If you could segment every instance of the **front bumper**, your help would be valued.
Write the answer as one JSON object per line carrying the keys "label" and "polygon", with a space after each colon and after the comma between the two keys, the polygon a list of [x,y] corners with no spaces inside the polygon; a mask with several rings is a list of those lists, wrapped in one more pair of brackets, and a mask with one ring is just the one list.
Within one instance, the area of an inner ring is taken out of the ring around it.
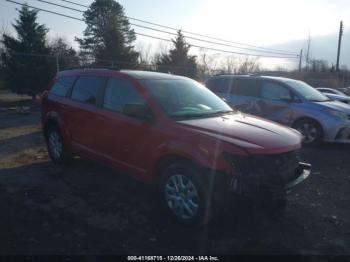
{"label": "front bumper", "polygon": [[296,186],[305,180],[310,176],[311,172],[311,165],[306,163],[299,162],[299,166],[295,172],[295,179],[285,184],[284,187],[286,190],[290,190],[292,188]]}
{"label": "front bumper", "polygon": [[274,194],[282,196],[289,192],[293,188],[300,184],[308,178],[311,174],[311,165],[300,161],[297,167],[287,181],[281,175],[263,174],[243,174],[239,176],[233,176],[230,183],[230,191],[249,198],[259,201],[265,196],[274,197]]}
{"label": "front bumper", "polygon": [[333,121],[331,122],[326,122],[323,127],[324,131],[324,141],[326,142],[339,143],[350,143],[350,121]]}
{"label": "front bumper", "polygon": [[293,169],[289,171],[285,171],[285,174],[270,172],[253,172],[231,173],[233,174],[212,171],[206,172],[208,180],[208,186],[214,204],[219,209],[226,209],[230,204],[233,195],[239,195],[252,200],[257,203],[261,203],[265,206],[275,206],[276,203],[285,203],[287,193],[291,191],[291,189],[299,185],[311,175],[311,165],[301,162],[297,162]]}

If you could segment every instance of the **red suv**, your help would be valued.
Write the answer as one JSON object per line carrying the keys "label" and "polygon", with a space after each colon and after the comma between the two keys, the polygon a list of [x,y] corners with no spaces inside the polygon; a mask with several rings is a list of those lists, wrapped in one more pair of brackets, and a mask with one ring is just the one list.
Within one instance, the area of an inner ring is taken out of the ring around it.
{"label": "red suv", "polygon": [[301,146],[301,135],[296,130],[256,117],[242,113],[231,108],[222,100],[201,84],[188,78],[167,74],[138,71],[121,71],[110,69],[90,69],[71,69],[58,73],[47,91],[43,93],[42,108],[42,124],[49,154],[53,162],[61,164],[71,160],[73,155],[78,154],[120,170],[124,171],[147,183],[154,183],[159,189],[163,204],[174,217],[185,224],[202,224],[208,221],[212,214],[222,211],[233,193],[251,197],[271,211],[281,210],[285,206],[287,190],[304,180],[310,173],[310,165],[299,162],[297,153]]}

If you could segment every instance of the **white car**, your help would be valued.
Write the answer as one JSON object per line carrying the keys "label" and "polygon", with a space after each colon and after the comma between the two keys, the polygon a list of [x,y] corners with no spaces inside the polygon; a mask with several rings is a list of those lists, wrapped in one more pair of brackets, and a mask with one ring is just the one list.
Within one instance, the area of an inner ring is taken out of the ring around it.
{"label": "white car", "polygon": [[348,104],[350,104],[350,97],[346,95],[340,91],[335,89],[322,87],[318,87],[320,88],[316,88],[317,90],[321,92],[329,98],[333,100],[339,101]]}

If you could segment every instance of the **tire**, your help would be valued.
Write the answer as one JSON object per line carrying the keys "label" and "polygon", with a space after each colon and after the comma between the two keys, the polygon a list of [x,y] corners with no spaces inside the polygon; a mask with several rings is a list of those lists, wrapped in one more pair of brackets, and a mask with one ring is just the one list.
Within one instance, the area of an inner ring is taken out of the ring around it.
{"label": "tire", "polygon": [[57,126],[52,125],[48,127],[45,133],[46,142],[48,154],[53,162],[58,165],[67,164],[71,162],[73,158],[73,156],[69,151],[65,149],[63,137]]}
{"label": "tire", "polygon": [[309,145],[313,146],[318,145],[323,141],[323,131],[321,126],[316,121],[309,119],[303,119],[298,121],[292,126],[296,129],[303,135],[303,144],[305,145]]}
{"label": "tire", "polygon": [[199,177],[197,169],[190,164],[182,163],[170,164],[164,171],[163,171],[159,186],[159,192],[163,205],[171,217],[181,224],[191,226],[201,226],[209,222],[211,215],[211,199],[204,181]]}

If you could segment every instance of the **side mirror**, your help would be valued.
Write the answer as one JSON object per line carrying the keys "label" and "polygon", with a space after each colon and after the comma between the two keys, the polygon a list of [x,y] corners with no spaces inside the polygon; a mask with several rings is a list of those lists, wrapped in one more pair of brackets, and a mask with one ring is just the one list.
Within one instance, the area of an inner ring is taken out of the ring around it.
{"label": "side mirror", "polygon": [[123,109],[123,113],[128,116],[146,120],[150,120],[152,119],[152,115],[151,112],[147,106],[143,104],[139,104],[133,103],[134,104],[129,103],[131,104],[125,104],[124,108]]}

